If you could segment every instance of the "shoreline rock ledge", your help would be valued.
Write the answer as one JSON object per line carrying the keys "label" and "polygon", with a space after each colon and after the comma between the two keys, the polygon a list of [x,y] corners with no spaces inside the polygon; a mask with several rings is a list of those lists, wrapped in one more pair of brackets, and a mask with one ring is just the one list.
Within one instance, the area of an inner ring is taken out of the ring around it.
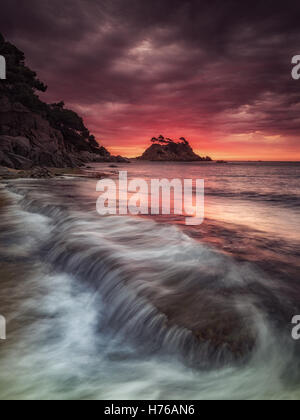
{"label": "shoreline rock ledge", "polygon": [[166,161],[189,162],[212,162],[211,156],[203,157],[196,154],[193,150],[188,141],[183,137],[177,142],[171,139],[160,136],[157,138],[152,138],[151,141],[153,143],[143,154],[143,155],[137,158],[138,160],[149,161]]}

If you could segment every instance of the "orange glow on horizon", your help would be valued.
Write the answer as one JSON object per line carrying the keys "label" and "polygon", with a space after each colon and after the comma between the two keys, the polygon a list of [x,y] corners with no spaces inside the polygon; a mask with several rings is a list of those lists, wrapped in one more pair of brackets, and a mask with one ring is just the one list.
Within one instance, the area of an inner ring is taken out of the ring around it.
{"label": "orange glow on horizon", "polygon": [[[162,135],[178,141],[182,136],[188,140],[195,153],[203,157],[210,156],[213,160],[242,161],[300,161],[300,155],[299,138],[295,135],[286,135],[281,132],[277,132],[271,127],[263,131],[254,128],[252,132],[238,132],[232,133],[230,129],[236,129],[235,124],[218,124],[212,125],[207,124],[207,127],[200,129],[194,121],[183,118],[177,118],[171,113],[163,122],[156,116],[146,114],[147,118],[143,116],[139,119],[130,115],[109,115],[108,120],[103,119],[103,110],[96,108],[95,110],[78,108],[78,109],[91,133],[95,134],[96,140],[114,155],[119,155],[130,158],[140,157],[151,144],[150,139]],[[241,116],[234,115],[234,122],[236,123],[239,119],[244,120]],[[71,110],[75,104],[70,104]]]}
{"label": "orange glow on horizon", "polygon": [[[289,145],[285,140],[283,144],[279,142],[253,143],[244,140],[239,142],[235,139],[225,138],[223,142],[219,140],[203,141],[189,141],[195,153],[201,156],[209,156],[214,160],[243,161],[281,161],[300,162],[300,149],[293,144]],[[151,143],[140,139],[132,139],[120,142],[113,139],[100,143],[105,147],[114,155],[119,155],[130,158],[135,158],[142,155],[145,150],[152,145]]]}

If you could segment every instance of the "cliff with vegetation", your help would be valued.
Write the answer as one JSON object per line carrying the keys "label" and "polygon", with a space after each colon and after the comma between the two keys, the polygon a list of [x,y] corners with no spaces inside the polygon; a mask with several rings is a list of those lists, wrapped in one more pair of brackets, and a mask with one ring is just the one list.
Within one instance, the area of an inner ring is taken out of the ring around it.
{"label": "cliff with vegetation", "polygon": [[157,138],[152,138],[151,141],[153,144],[146,150],[142,156],[138,158],[139,160],[152,161],[179,161],[183,162],[212,161],[211,157],[202,157],[194,153],[194,152],[189,143],[185,138],[181,138],[179,142],[175,142],[174,140],[160,136]]}
{"label": "cliff with vegetation", "polygon": [[99,146],[95,138],[85,126],[82,118],[73,111],[65,108],[64,103],[47,104],[39,99],[38,93],[46,91],[47,87],[38,79],[36,73],[26,66],[23,52],[10,43],[5,41],[0,33],[0,54],[6,59],[6,80],[0,80],[0,165],[16,169],[29,169],[35,166],[60,167],[78,167],[88,162],[123,161],[122,157],[114,157],[103,147]]}

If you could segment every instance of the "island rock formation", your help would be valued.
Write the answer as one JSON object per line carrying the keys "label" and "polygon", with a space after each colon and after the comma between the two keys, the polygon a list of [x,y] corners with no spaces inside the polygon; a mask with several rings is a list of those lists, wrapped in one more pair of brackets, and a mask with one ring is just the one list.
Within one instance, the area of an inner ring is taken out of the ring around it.
{"label": "island rock formation", "polygon": [[174,140],[168,138],[164,138],[162,135],[157,138],[152,138],[151,141],[153,144],[144,152],[142,156],[138,158],[139,160],[150,161],[167,161],[190,162],[204,161],[209,162],[213,160],[209,157],[202,157],[194,153],[194,152],[188,141],[184,138],[181,138],[179,142],[175,142]]}

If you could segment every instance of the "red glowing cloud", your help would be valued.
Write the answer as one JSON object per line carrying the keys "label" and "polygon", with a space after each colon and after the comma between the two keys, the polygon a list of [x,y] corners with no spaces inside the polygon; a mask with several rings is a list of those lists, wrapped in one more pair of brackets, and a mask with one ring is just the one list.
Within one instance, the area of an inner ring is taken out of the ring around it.
{"label": "red glowing cloud", "polygon": [[190,0],[141,1],[131,0],[125,1],[95,2],[91,0],[66,0],[62,3],[55,0],[46,3],[35,0],[23,2],[13,0],[2,6],[0,21],[4,36],[24,50],[30,66],[36,69],[40,77],[49,87],[45,99],[50,102],[65,101],[66,105],[78,112],[98,141],[114,153],[132,157],[140,155],[149,144],[149,139],[160,134],[176,138],[187,137],[197,153],[223,159],[300,160],[299,136],[300,132],[300,82],[291,78],[291,58],[299,51],[300,35],[296,9],[300,8],[296,2],[279,5],[262,2],[254,9],[252,2],[202,2]]}

